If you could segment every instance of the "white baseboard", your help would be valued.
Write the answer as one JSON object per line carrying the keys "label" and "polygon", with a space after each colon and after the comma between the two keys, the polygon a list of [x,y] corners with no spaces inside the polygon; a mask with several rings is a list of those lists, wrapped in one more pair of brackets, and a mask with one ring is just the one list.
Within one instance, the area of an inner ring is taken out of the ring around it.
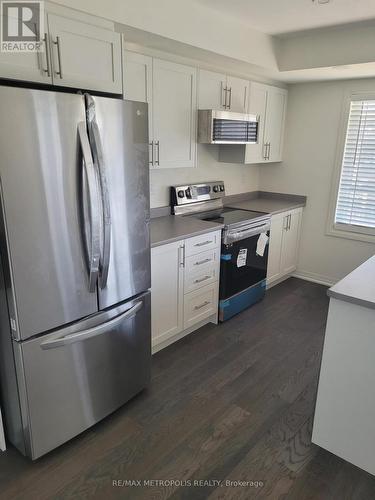
{"label": "white baseboard", "polygon": [[337,281],[332,278],[313,273],[300,271],[296,271],[296,272],[292,274],[292,276],[301,279],[330,287],[334,285]]}

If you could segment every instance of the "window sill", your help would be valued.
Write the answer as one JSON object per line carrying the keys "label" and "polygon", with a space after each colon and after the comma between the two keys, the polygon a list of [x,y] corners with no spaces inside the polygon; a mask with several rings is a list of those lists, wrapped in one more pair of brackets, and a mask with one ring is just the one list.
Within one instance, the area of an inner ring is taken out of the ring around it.
{"label": "window sill", "polygon": [[327,228],[326,233],[327,236],[331,236],[340,238],[353,240],[365,242],[370,243],[375,243],[375,234],[367,234],[360,232],[341,229],[340,230],[333,226]]}

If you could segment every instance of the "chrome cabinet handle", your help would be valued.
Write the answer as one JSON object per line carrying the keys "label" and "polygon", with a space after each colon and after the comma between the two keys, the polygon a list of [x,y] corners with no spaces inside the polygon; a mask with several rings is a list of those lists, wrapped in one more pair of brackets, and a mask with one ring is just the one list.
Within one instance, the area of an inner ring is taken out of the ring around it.
{"label": "chrome cabinet handle", "polygon": [[264,143],[263,146],[264,153],[263,155],[263,159],[266,160],[267,160],[267,149],[268,143]]}
{"label": "chrome cabinet handle", "polygon": [[208,240],[200,243],[198,243],[193,246],[199,247],[212,243],[212,240]]}
{"label": "chrome cabinet handle", "polygon": [[193,264],[196,265],[201,265],[205,263],[211,262],[212,259],[208,258],[205,259],[201,261],[197,261]]}
{"label": "chrome cabinet handle", "polygon": [[154,164],[154,141],[150,141],[152,142],[149,142],[149,146],[151,147],[151,160],[149,160],[149,164],[153,166]]}
{"label": "chrome cabinet handle", "polygon": [[205,301],[205,302],[198,306],[196,306],[195,305],[194,310],[198,310],[201,309],[206,306],[210,304],[210,301]]}
{"label": "chrome cabinet handle", "polygon": [[132,317],[144,306],[142,300],[118,316],[105,323],[79,332],[60,337],[55,338],[42,342],[40,345],[43,350],[55,348],[71,344],[79,341],[83,341],[101,334],[106,334],[110,328],[114,328],[123,322],[123,321]]}
{"label": "chrome cabinet handle", "polygon": [[291,228],[291,214],[289,214],[288,219],[288,230],[292,229]]}
{"label": "chrome cabinet handle", "polygon": [[231,86],[228,90],[229,94],[229,100],[228,109],[231,109],[232,97],[232,88]]}
{"label": "chrome cabinet handle", "polygon": [[154,142],[156,149],[157,147],[157,154],[155,162],[155,166],[156,165],[160,166],[160,141],[155,141],[155,144]]}
{"label": "chrome cabinet handle", "polygon": [[265,144],[264,142],[264,150],[265,150],[264,154],[264,158],[265,160],[269,160],[270,158],[270,148],[271,144],[270,142],[266,142]]}
{"label": "chrome cabinet handle", "polygon": [[204,278],[194,280],[194,283],[197,284],[205,281],[211,278],[210,274],[203,277]]}
{"label": "chrome cabinet handle", "polygon": [[45,32],[44,36],[43,41],[45,45],[46,55],[46,61],[47,67],[45,70],[43,67],[43,72],[47,73],[47,77],[51,77],[50,55],[49,50],[49,41],[48,34]]}
{"label": "chrome cabinet handle", "polygon": [[78,124],[78,131],[83,158],[83,162],[86,174],[88,190],[89,207],[88,211],[90,215],[85,215],[83,220],[84,226],[83,230],[86,248],[86,257],[88,262],[89,282],[89,292],[95,292],[99,271],[101,245],[100,244],[101,215],[99,187],[99,181],[92,157],[86,126],[86,122],[84,120]]}
{"label": "chrome cabinet handle", "polygon": [[178,249],[179,255],[179,266],[181,267],[185,267],[185,248],[184,246],[180,246]]}
{"label": "chrome cabinet handle", "polygon": [[289,219],[290,215],[288,215],[284,217],[284,222],[285,222],[284,226],[284,230],[287,231],[289,230]]}
{"label": "chrome cabinet handle", "polygon": [[224,103],[223,105],[226,110],[227,108],[227,94],[228,90],[226,86],[223,88],[224,92]]}
{"label": "chrome cabinet handle", "polygon": [[56,36],[56,41],[52,42],[57,46],[57,55],[58,59],[59,71],[55,71],[56,75],[59,75],[60,79],[63,79],[62,65],[61,58],[60,38],[59,36]]}
{"label": "chrome cabinet handle", "polygon": [[221,80],[221,99],[220,103],[222,107],[226,108],[226,88],[225,88],[223,83]]}

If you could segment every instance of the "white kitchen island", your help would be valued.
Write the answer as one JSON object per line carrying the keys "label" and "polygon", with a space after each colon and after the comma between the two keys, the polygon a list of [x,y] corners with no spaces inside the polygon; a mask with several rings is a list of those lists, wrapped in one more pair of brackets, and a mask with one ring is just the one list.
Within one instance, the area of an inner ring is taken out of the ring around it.
{"label": "white kitchen island", "polygon": [[375,475],[375,255],[329,290],[330,303],[323,352],[316,405],[312,439],[314,443],[374,475]]}

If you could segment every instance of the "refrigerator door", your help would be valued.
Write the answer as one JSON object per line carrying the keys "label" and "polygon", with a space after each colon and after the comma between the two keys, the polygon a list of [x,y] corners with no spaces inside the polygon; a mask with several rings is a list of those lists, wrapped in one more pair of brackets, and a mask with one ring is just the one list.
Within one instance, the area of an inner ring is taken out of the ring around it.
{"label": "refrigerator door", "polygon": [[[79,143],[78,124],[85,121],[85,109],[82,96],[69,94],[9,87],[0,87],[0,164],[2,211],[2,243],[3,261],[5,265],[10,311],[13,336],[18,339],[25,339],[97,312],[97,291],[95,286],[89,292],[89,272],[84,250],[83,223],[80,202],[82,198],[82,171],[86,172],[84,184],[88,184],[88,224],[94,225],[93,217],[98,214],[99,191],[89,157],[82,163]],[[95,249],[92,244],[98,231],[93,225],[88,232],[90,257]]]}
{"label": "refrigerator door", "polygon": [[108,98],[86,96],[89,134],[94,158],[99,168],[103,200],[103,223],[102,246],[99,285],[99,308],[103,309],[128,299],[150,288],[149,188],[147,104]]}
{"label": "refrigerator door", "polygon": [[25,400],[20,403],[27,415],[25,434],[28,455],[35,459],[62,444],[91,426],[122,405],[145,387],[149,383],[151,354],[150,345],[150,293],[148,292],[138,298],[50,334],[20,343],[14,342],[16,363],[19,368],[18,379],[22,381],[20,391]]}

